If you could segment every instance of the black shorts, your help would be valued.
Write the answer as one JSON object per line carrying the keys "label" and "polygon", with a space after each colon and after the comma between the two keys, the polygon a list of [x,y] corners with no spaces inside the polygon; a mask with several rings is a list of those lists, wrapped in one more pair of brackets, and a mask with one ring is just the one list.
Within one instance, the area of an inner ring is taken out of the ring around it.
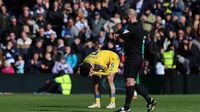
{"label": "black shorts", "polygon": [[140,71],[142,67],[142,64],[143,60],[142,55],[130,55],[132,56],[127,56],[126,59],[124,69],[124,74],[125,78],[132,78],[136,79],[138,75],[138,74]]}

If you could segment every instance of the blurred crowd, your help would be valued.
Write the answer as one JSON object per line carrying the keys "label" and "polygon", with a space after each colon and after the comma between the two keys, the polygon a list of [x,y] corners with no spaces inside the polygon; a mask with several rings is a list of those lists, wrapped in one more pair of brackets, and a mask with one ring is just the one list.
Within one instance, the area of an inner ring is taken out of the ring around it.
{"label": "blurred crowd", "polygon": [[[119,54],[123,59],[123,44],[117,41],[114,35],[120,31],[127,22],[125,11],[129,8],[135,9],[138,14],[138,19],[142,24],[145,32],[145,74],[154,74],[159,68],[159,64],[164,65],[162,53],[170,49],[174,51],[174,62],[177,66],[176,69],[181,73],[191,74],[192,73],[198,73],[200,70],[200,0],[0,0],[0,69],[2,73],[14,74],[15,73],[21,74],[26,73],[59,73],[60,71],[72,74],[77,72],[78,66],[87,55],[96,50],[103,49],[111,50]],[[119,73],[123,73],[123,63],[121,63]]]}

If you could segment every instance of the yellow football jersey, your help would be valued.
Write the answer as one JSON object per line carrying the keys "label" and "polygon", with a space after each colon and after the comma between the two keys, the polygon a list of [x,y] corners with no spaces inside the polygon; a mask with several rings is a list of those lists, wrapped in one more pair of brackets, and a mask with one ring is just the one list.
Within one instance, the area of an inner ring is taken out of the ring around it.
{"label": "yellow football jersey", "polygon": [[120,61],[119,56],[115,53],[111,51],[107,50],[101,50],[94,52],[88,55],[83,61],[83,63],[88,63],[88,62],[94,65],[95,76],[96,75],[109,75],[109,73],[114,73],[118,72],[118,69]]}

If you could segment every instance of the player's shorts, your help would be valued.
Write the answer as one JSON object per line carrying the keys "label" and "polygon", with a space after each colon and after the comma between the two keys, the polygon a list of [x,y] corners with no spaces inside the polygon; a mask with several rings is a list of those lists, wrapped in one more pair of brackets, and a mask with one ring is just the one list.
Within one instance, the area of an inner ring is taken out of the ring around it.
{"label": "player's shorts", "polygon": [[124,74],[125,78],[132,78],[136,79],[138,74],[140,71],[142,67],[142,61],[143,63],[142,55],[130,55],[132,56],[127,56],[126,59],[124,69]]}

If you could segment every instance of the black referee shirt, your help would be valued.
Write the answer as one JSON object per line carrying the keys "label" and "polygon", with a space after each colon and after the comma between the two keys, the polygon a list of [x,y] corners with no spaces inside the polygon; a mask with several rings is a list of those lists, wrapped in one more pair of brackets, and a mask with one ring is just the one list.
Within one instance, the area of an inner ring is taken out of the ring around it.
{"label": "black referee shirt", "polygon": [[143,25],[139,22],[133,22],[135,23],[130,23],[124,26],[124,27],[120,33],[119,37],[120,35],[121,39],[125,40],[124,41],[124,51],[127,56],[137,54],[142,55],[142,46],[143,42],[144,34],[142,26]]}

